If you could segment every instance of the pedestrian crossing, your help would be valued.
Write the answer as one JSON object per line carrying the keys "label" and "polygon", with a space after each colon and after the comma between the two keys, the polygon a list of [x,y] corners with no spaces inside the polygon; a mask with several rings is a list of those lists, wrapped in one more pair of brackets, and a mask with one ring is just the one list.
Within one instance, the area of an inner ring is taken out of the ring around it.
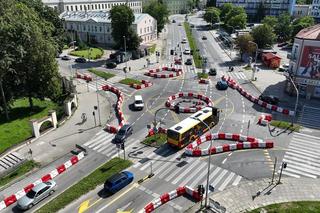
{"label": "pedestrian crossing", "polygon": [[[160,153],[151,152],[148,156],[149,161],[138,162],[133,165],[133,167],[142,171],[149,172],[151,168],[156,177],[174,185],[180,185],[178,186],[187,185],[196,188],[199,184],[206,185],[207,177],[207,162],[202,160],[198,158],[188,158],[180,160],[181,154],[180,152],[176,153],[169,153],[173,151],[167,149],[163,149]],[[243,177],[238,175],[233,172],[211,164],[209,184],[215,188],[215,191],[222,191],[228,186],[230,185],[237,186]],[[170,155],[167,157],[162,157],[162,156]]]}
{"label": "pedestrian crossing", "polygon": [[320,157],[320,137],[317,137],[305,134],[299,133],[294,133],[290,143],[288,149],[284,156],[283,161],[287,163],[287,167],[283,169],[283,174],[293,177],[298,178],[302,177],[317,178],[320,176],[320,167],[319,163]]}
{"label": "pedestrian crossing", "polygon": [[247,80],[247,78],[243,72],[239,72],[235,71],[233,72],[226,72],[226,74],[227,76],[233,78],[231,79],[238,80],[236,79],[241,80]]}
{"label": "pedestrian crossing", "polygon": [[[95,137],[89,141],[84,144],[84,147],[86,147],[99,153],[107,156],[110,157],[115,155],[118,154],[118,149],[117,149],[115,144],[112,143],[112,141],[115,135],[113,134],[108,133],[104,131],[99,131],[101,132],[97,133]],[[126,146],[133,143],[137,141],[135,138],[129,137],[126,142],[125,141]]]}

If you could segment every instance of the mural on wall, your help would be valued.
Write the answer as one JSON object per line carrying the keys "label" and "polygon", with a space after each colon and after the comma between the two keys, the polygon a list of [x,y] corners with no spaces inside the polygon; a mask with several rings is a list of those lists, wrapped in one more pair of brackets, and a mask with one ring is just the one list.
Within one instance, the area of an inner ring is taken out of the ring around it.
{"label": "mural on wall", "polygon": [[303,53],[301,62],[299,68],[297,72],[297,76],[305,77],[315,79],[320,79],[320,47],[309,46],[305,46],[303,50]]}

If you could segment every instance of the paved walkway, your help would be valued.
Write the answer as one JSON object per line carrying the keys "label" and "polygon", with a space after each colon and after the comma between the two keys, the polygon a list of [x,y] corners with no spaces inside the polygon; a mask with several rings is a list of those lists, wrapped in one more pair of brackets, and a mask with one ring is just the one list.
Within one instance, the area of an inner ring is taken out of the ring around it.
{"label": "paved walkway", "polygon": [[[243,182],[237,186],[230,187],[223,191],[218,193],[212,194],[210,198],[220,203],[220,205],[226,208],[226,212],[230,212],[234,213],[239,212],[245,212],[261,207],[275,203],[279,203],[295,201],[313,201],[317,200],[320,201],[320,179],[302,178],[282,178],[281,181],[282,183],[278,185],[270,184],[270,179],[263,179],[255,181],[251,181]],[[186,212],[197,212],[201,204],[197,204],[191,209]]]}

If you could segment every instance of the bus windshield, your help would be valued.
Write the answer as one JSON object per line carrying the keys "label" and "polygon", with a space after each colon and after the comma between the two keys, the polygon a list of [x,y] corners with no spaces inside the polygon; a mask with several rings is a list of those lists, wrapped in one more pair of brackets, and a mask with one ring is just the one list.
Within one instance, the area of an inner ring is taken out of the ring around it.
{"label": "bus windshield", "polygon": [[168,129],[167,134],[168,138],[179,141],[179,138],[180,134],[178,132]]}

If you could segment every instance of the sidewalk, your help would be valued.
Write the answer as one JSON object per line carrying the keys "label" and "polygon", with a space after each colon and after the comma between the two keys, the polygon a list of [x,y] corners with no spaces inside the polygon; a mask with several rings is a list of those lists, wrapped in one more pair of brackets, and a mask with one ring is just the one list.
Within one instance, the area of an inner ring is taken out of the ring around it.
{"label": "sidewalk", "polygon": [[[260,179],[262,180],[244,182],[236,186],[228,188],[226,190],[211,195],[210,198],[220,203],[220,205],[226,208],[226,212],[230,212],[234,213],[239,212],[245,212],[261,207],[275,203],[289,202],[294,201],[320,201],[320,180],[316,179],[306,178],[284,178],[284,176],[281,180],[282,184],[276,185],[269,185],[270,179]],[[199,208],[201,203],[199,203],[186,212],[196,212]]]}
{"label": "sidewalk", "polygon": [[[75,148],[75,144],[81,144],[89,140],[101,129],[108,119],[110,112],[110,106],[108,100],[104,97],[100,95],[99,97],[100,105],[100,110],[102,127],[95,127],[93,115],[94,107],[97,103],[96,98],[96,93],[92,91],[87,92],[86,84],[80,84],[77,81],[76,86],[78,94],[78,109],[76,109],[73,115],[59,127],[36,140],[32,143],[28,145],[23,145],[22,147],[18,147],[16,151],[22,155],[29,157],[31,157],[28,151],[32,149],[32,158],[43,165],[45,165],[65,155]],[[85,123],[81,123],[81,113],[86,113],[87,117],[87,121]],[[98,113],[96,113],[96,121],[98,126],[99,122]]]}

